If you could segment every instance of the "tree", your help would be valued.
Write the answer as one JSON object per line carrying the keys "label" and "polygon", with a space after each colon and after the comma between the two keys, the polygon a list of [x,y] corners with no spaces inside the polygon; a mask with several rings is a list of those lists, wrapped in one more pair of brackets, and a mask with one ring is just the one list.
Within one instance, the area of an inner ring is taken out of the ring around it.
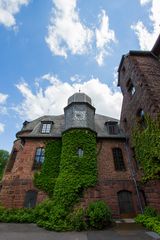
{"label": "tree", "polygon": [[9,152],[5,150],[0,150],[0,181],[3,175],[3,172],[6,165],[7,161],[9,157]]}

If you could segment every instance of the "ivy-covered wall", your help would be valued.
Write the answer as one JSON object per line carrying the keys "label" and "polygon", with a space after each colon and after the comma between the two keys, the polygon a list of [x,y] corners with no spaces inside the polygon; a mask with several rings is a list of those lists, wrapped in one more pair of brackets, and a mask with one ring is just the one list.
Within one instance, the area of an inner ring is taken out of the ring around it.
{"label": "ivy-covered wall", "polygon": [[[83,191],[87,188],[95,185],[97,181],[96,137],[96,133],[90,130],[84,129],[72,129],[63,133],[62,138],[62,149],[60,141],[51,141],[46,144],[45,155],[45,160],[41,172],[35,174],[35,183],[38,188],[44,190],[51,197],[51,201],[49,203],[42,203],[43,212],[40,216],[36,216],[39,218],[38,224],[49,229],[60,230],[65,230],[72,229],[70,220],[73,209],[75,205],[80,199],[83,195]],[[78,148],[80,148],[83,150],[83,154],[79,156],[78,153]]]}
{"label": "ivy-covered wall", "polygon": [[[66,208],[70,208],[82,195],[84,189],[95,185],[97,180],[97,172],[96,149],[96,134],[90,130],[82,129],[74,129],[64,133],[62,137],[62,150],[59,176],[58,176],[54,191],[54,198],[57,202],[57,203],[61,204]],[[78,148],[84,149],[84,156],[78,156],[77,152]]]}
{"label": "ivy-covered wall", "polygon": [[46,143],[45,150],[45,159],[40,172],[36,172],[35,175],[34,179],[34,183],[36,186],[38,188],[42,190],[48,194],[51,198],[53,195],[53,194],[55,183],[59,173],[59,169],[61,154],[61,149],[62,145],[61,140],[54,140]]}
{"label": "ivy-covered wall", "polygon": [[143,170],[144,174],[143,180],[146,181],[156,179],[160,179],[160,118],[159,116],[156,120],[152,120],[150,117],[146,116],[145,118],[146,124],[147,127],[144,129],[140,129],[138,126],[133,132],[132,139],[135,152],[136,158],[140,164]]}

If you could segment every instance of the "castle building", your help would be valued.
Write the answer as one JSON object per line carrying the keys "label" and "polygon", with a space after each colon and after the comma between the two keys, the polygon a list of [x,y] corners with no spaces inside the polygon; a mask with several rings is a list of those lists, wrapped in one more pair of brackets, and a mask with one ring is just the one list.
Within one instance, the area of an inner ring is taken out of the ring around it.
{"label": "castle building", "polygon": [[[134,149],[132,145],[131,138],[132,132],[135,126],[138,125],[145,130],[146,124],[144,116],[147,115],[154,119],[160,114],[160,34],[156,42],[151,51],[131,51],[127,54],[122,56],[118,71],[118,86],[120,86],[123,96],[123,100],[121,112],[120,125],[124,132],[128,141],[129,146],[130,158],[135,170],[134,177],[137,183],[138,189],[141,184],[140,181],[141,177],[141,172],[139,168],[138,159],[135,159]],[[142,190],[145,195],[146,203],[151,206],[155,207],[156,209],[160,210],[160,181],[152,181],[143,185],[143,190]]]}
{"label": "castle building", "polygon": [[[123,95],[123,102],[120,122],[116,119],[104,115],[96,114],[96,109],[94,108],[90,97],[83,93],[76,93],[69,98],[67,106],[64,109],[64,114],[57,116],[43,116],[30,122],[25,121],[21,130],[16,135],[16,139],[14,142],[12,152],[2,180],[0,195],[0,201],[5,207],[12,208],[33,207],[47,197],[46,193],[36,188],[33,181],[35,171],[40,170],[43,165],[45,153],[45,147],[46,141],[51,140],[61,139],[64,132],[73,129],[85,129],[96,133],[98,178],[96,186],[86,189],[81,200],[81,206],[86,207],[90,201],[101,200],[106,201],[111,208],[114,217],[133,217],[138,213],[142,212],[145,205],[150,205],[160,209],[160,185],[155,180],[143,186],[140,185],[141,174],[133,154],[133,150],[130,142],[132,127],[136,125],[137,121],[141,124],[145,124],[144,119],[144,114],[149,113],[152,117],[156,117],[160,109],[159,93],[160,89],[160,65],[159,61],[160,53],[160,36],[152,50],[153,51],[131,51],[126,55],[123,56],[119,67],[119,77],[118,84],[121,88]],[[75,155],[81,157],[85,156],[85,146],[79,146],[75,151]]]}

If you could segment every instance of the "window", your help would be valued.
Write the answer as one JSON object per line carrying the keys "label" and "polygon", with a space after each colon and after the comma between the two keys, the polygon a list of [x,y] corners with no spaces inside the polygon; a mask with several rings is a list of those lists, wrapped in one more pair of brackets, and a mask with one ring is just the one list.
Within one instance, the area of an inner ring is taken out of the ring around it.
{"label": "window", "polygon": [[139,109],[137,112],[137,120],[140,125],[142,128],[146,128],[145,114],[143,110],[144,109]]}
{"label": "window", "polygon": [[123,171],[126,170],[125,167],[124,161],[123,159],[122,150],[119,148],[114,148],[112,149],[114,162],[115,168],[115,170],[119,171]]}
{"label": "window", "polygon": [[108,133],[112,135],[115,135],[119,133],[118,124],[117,122],[113,121],[108,121],[110,122],[106,122],[105,124],[107,127]]}
{"label": "window", "polygon": [[131,95],[133,96],[136,90],[135,89],[134,84],[133,86],[132,82],[128,90]]}
{"label": "window", "polygon": [[9,162],[8,162],[6,170],[7,172],[11,172],[12,169],[14,165],[17,155],[18,151],[15,149],[13,149],[13,150],[10,157]]}
{"label": "window", "polygon": [[33,169],[37,169],[41,168],[42,165],[44,161],[44,148],[37,148],[36,151],[35,156]]}
{"label": "window", "polygon": [[136,91],[135,87],[132,82],[130,78],[127,83],[127,89],[130,95],[133,96],[134,95]]}
{"label": "window", "polygon": [[30,190],[26,192],[24,203],[24,207],[27,208],[34,208],[36,204],[37,198],[37,192],[38,191]]}
{"label": "window", "polygon": [[42,123],[42,126],[41,133],[47,133],[47,134],[51,132],[51,128],[52,124],[51,122],[45,122],[47,123]]}
{"label": "window", "polygon": [[77,153],[77,154],[79,157],[83,157],[84,153],[83,149],[82,148],[78,148]]}

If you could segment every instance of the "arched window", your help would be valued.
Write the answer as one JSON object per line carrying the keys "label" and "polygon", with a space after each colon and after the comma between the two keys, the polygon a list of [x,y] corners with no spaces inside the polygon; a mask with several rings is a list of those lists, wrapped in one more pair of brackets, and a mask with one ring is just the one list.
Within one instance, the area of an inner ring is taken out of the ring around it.
{"label": "arched window", "polygon": [[114,162],[115,168],[115,170],[119,171],[123,171],[126,170],[123,158],[122,150],[119,148],[113,148],[112,150]]}
{"label": "arched window", "polygon": [[15,149],[14,148],[10,156],[9,161],[7,165],[6,170],[7,172],[11,172],[12,169],[14,165],[17,155],[18,151]]}
{"label": "arched window", "polygon": [[35,154],[34,162],[33,169],[37,169],[41,168],[42,165],[44,161],[44,148],[37,148]]}
{"label": "arched window", "polygon": [[123,191],[120,191],[117,193],[119,206],[120,214],[123,214],[127,216],[127,214],[133,214],[134,212],[133,204],[132,199],[132,194],[131,192],[126,190],[121,190]]}
{"label": "arched window", "polygon": [[77,154],[79,157],[83,157],[84,153],[83,149],[79,147],[77,150]]}
{"label": "arched window", "polygon": [[30,190],[26,192],[24,203],[24,207],[27,208],[34,208],[36,206],[37,196],[37,191],[33,190]]}

